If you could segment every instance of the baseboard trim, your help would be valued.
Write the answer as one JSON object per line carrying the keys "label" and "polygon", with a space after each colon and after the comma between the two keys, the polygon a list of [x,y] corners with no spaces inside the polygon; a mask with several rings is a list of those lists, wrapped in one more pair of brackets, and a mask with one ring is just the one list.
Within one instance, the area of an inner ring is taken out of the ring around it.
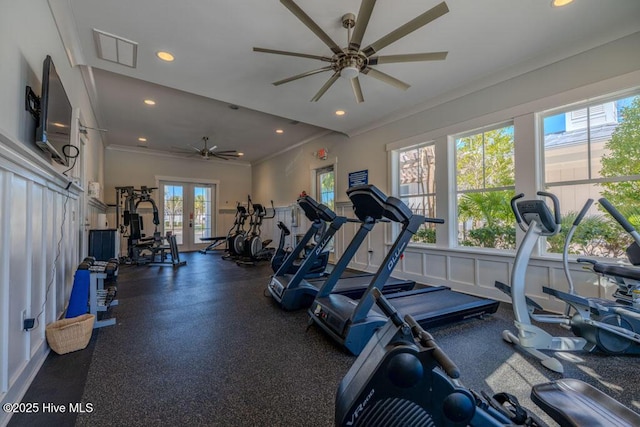
{"label": "baseboard trim", "polygon": [[[35,377],[40,370],[50,352],[50,348],[47,344],[46,340],[42,340],[39,348],[34,353],[22,371],[11,385],[6,393],[0,395],[2,399],[0,404],[11,403],[17,403],[21,401]],[[13,414],[0,411],[0,427],[6,427]]]}

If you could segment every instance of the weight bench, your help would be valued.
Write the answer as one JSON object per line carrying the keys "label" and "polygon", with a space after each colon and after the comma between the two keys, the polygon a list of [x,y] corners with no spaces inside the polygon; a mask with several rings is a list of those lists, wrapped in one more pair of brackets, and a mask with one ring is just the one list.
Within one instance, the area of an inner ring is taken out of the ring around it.
{"label": "weight bench", "polygon": [[213,237],[201,237],[200,240],[204,242],[211,242],[206,248],[199,251],[200,253],[205,254],[206,254],[210,251],[214,251],[219,246],[226,242],[227,238],[227,236],[217,236]]}
{"label": "weight bench", "polygon": [[590,385],[579,380],[567,378],[536,385],[531,390],[531,400],[563,427],[570,426],[640,426],[640,416],[636,413],[609,396]]}

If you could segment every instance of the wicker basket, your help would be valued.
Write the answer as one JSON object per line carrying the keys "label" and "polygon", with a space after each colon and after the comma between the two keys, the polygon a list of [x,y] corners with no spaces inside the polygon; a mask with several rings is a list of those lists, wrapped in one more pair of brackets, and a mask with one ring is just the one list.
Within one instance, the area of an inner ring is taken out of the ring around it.
{"label": "wicker basket", "polygon": [[95,318],[95,316],[90,314],[85,314],[74,318],[64,319],[50,323],[46,328],[46,338],[52,350],[58,354],[64,354],[83,349],[87,346],[92,335]]}

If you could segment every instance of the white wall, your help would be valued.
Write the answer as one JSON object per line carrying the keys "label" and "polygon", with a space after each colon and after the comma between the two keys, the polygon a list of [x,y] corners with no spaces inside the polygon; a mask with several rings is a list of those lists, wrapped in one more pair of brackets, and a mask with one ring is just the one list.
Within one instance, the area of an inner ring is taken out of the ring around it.
{"label": "white wall", "polygon": [[105,153],[105,202],[109,204],[115,203],[115,186],[134,186],[138,188],[142,185],[153,188],[156,184],[156,176],[182,177],[191,180],[198,179],[219,181],[219,209],[235,209],[236,201],[246,202],[247,195],[251,193],[251,182],[252,172],[249,164],[230,161],[203,160],[198,158],[184,158],[159,154],[130,151],[123,151],[115,149],[107,149]]}
{"label": "white wall", "polygon": [[[640,41],[640,32],[511,79],[453,99],[444,99],[442,103],[378,128],[348,138],[341,135],[329,135],[254,165],[253,170],[253,187],[255,196],[265,199],[278,197],[281,204],[292,203],[303,188],[309,191],[311,171],[332,162],[336,164],[337,212],[350,216],[351,207],[345,194],[349,172],[368,169],[370,182],[388,194],[393,194],[391,151],[426,141],[436,141],[438,172],[438,217],[453,219],[450,190],[454,174],[448,167],[446,154],[450,149],[449,135],[512,119],[516,124],[516,190],[531,192],[537,187],[535,112],[640,86],[640,56],[637,51]],[[438,226],[438,247],[410,245],[394,274],[428,284],[446,285],[464,292],[506,300],[504,296],[493,288],[493,280],[509,281],[514,253],[454,247],[452,225]],[[562,306],[541,292],[541,284],[564,289],[566,285],[559,260],[547,257],[536,259],[529,271],[530,295],[545,307],[558,311]],[[379,266],[391,242],[392,234],[389,226],[377,226],[350,265],[357,269],[374,270]],[[598,286],[596,277],[585,273],[572,264],[581,291],[587,295],[607,296],[611,290]],[[336,250],[339,255],[355,232],[355,227],[348,224],[337,239]],[[323,163],[312,156],[320,148],[328,148],[330,159]]]}
{"label": "white wall", "polygon": [[[74,270],[81,256],[80,236],[85,215],[90,214],[82,188],[88,180],[101,182],[103,146],[99,136],[94,133],[87,135],[83,158],[87,159],[84,182],[68,186],[70,180],[62,175],[63,167],[53,163],[34,144],[34,121],[24,109],[25,85],[31,86],[36,93],[40,92],[43,61],[47,55],[51,55],[75,112],[82,117],[87,126],[96,126],[80,70],[71,67],[46,0],[32,0],[24,2],[2,1],[0,17],[0,50],[2,61],[0,68],[0,196],[0,402],[18,402],[49,351],[44,334],[46,324],[57,319],[66,306],[72,283]],[[36,327],[28,332],[21,329],[23,310],[28,318],[38,318]],[[80,177],[82,164],[78,163],[68,175]],[[0,425],[4,424],[9,414],[0,411]],[[72,133],[77,135],[77,124],[73,124]]]}
{"label": "white wall", "polygon": [[[184,158],[158,153],[118,149],[106,149],[105,154],[105,173],[104,200],[110,205],[117,204],[115,187],[133,186],[137,189],[141,186],[156,187],[158,177],[169,177],[190,182],[196,182],[200,179],[204,182],[218,181],[217,187],[218,199],[216,224],[217,230],[213,230],[214,235],[225,235],[233,224],[237,201],[246,204],[247,195],[251,193],[251,181],[252,173],[250,164],[230,161],[205,160],[197,158]],[[115,216],[115,208],[110,208],[108,215],[109,224],[113,227],[117,224]],[[151,224],[151,213],[141,209],[144,219],[144,224]],[[153,197],[157,205],[161,208],[161,195],[158,190],[154,190]],[[121,240],[121,252],[126,254],[126,240]],[[268,206],[270,202],[253,199]],[[140,208],[149,207],[145,205]]]}

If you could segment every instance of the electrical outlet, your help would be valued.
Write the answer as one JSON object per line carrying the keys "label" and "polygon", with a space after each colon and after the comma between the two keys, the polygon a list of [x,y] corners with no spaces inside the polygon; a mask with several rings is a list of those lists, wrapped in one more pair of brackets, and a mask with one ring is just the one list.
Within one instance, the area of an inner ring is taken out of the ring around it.
{"label": "electrical outlet", "polygon": [[23,331],[24,329],[24,322],[27,317],[26,313],[26,309],[21,311],[20,321],[19,323],[20,331]]}
{"label": "electrical outlet", "polygon": [[24,322],[23,327],[24,331],[29,331],[34,328],[35,323],[35,319],[33,318],[28,318],[24,320]]}

